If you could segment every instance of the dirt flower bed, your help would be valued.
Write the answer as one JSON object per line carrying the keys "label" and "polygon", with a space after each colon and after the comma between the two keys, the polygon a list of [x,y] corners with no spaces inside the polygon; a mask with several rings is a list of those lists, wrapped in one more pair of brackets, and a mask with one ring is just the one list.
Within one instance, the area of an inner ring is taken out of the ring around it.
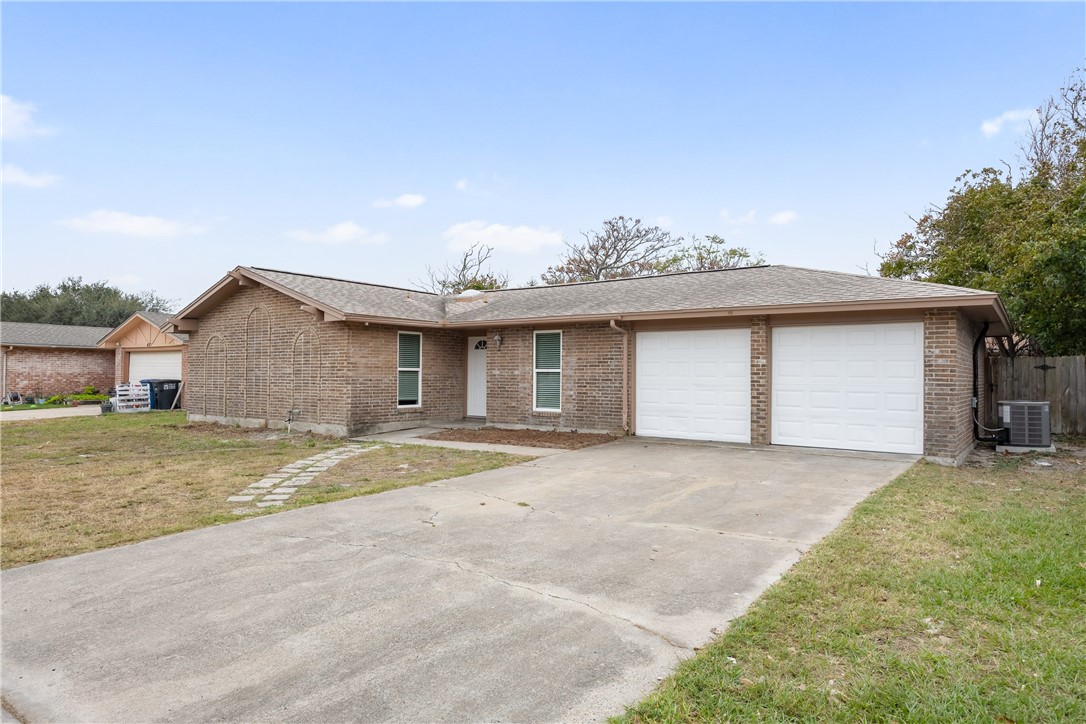
{"label": "dirt flower bed", "polygon": [[562,432],[554,430],[504,429],[492,427],[451,429],[425,436],[425,439],[523,446],[562,449],[579,449],[613,441],[617,439],[615,435],[573,432]]}

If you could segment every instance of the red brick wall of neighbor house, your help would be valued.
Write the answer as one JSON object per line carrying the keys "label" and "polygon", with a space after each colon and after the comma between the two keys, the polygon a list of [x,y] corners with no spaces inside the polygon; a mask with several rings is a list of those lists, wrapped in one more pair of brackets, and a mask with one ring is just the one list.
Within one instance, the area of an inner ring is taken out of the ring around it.
{"label": "red brick wall of neighbor house", "polygon": [[[924,455],[949,460],[956,460],[973,446],[972,369],[973,344],[982,327],[954,309],[933,309],[925,312],[924,321],[925,350]],[[983,409],[986,383],[983,366],[979,367],[980,409]]]}
{"label": "red brick wall of neighbor house", "polygon": [[292,409],[294,421],[311,424],[347,427],[350,389],[349,330],[344,322],[317,322],[313,316],[301,310],[298,301],[264,286],[243,287],[200,320],[199,330],[191,333],[185,356],[185,408],[194,415],[284,422]]}
{"label": "red brick wall of neighbor house", "polygon": [[104,393],[112,386],[114,377],[114,355],[113,350],[84,349],[15,348],[4,352],[6,363],[6,392],[14,391],[24,395],[39,397],[47,397],[57,394],[80,392],[87,386],[91,386]]}
{"label": "red brick wall of neighbor house", "polygon": [[[352,362],[350,375],[352,391],[348,426],[354,434],[380,429],[405,428],[419,425],[429,421],[452,421],[461,419],[465,416],[467,333],[453,330],[351,324],[350,354]],[[397,397],[398,335],[400,331],[422,333],[421,407],[399,407]]]}
{"label": "red brick wall of neighbor house", "polygon": [[[495,334],[502,334],[501,348],[492,344],[488,352],[487,369],[487,422],[497,424],[555,427],[622,432],[622,334],[605,323],[539,327],[547,330],[562,329],[562,412],[534,412],[534,328],[528,327],[487,329],[487,337],[492,340]],[[631,374],[628,385],[634,386]]]}

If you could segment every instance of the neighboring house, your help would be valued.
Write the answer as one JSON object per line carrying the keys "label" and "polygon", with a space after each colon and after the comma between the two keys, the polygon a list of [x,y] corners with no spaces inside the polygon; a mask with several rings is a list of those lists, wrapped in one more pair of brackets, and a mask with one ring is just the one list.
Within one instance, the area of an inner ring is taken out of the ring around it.
{"label": "neighboring house", "polygon": [[986,326],[989,337],[1009,333],[1009,322],[997,294],[957,287],[780,266],[767,266],[566,285],[465,293],[456,297],[260,268],[238,267],[171,319],[176,331],[189,332],[187,408],[192,419],[281,427],[289,417],[294,427],[341,435],[389,430],[475,416],[496,425],[614,431],[646,436],[923,454],[943,462],[959,462],[973,445],[973,347]]}
{"label": "neighboring house", "polygon": [[115,352],[115,383],[137,382],[143,379],[172,379],[183,380],[184,357],[187,346],[187,335],[165,331],[170,315],[165,313],[141,311],[135,313],[99,340],[98,347],[111,350]]}
{"label": "neighboring house", "polygon": [[12,322],[1,322],[0,327],[0,345],[2,356],[3,393],[15,392],[28,397],[48,397],[58,394],[79,392],[89,385],[104,393],[114,384],[114,352],[97,348],[97,341],[111,329],[107,327],[76,326]]}

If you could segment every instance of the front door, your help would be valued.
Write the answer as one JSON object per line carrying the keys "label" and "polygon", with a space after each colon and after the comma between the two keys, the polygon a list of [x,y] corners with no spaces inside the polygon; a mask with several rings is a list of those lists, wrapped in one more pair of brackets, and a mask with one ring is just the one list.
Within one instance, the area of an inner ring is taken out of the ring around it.
{"label": "front door", "polygon": [[488,343],[486,337],[468,337],[467,377],[467,417],[486,417],[487,349]]}

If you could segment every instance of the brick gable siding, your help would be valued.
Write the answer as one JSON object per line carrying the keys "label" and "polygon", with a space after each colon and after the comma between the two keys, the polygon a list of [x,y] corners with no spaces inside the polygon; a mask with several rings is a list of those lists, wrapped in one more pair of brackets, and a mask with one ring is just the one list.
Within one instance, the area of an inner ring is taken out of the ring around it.
{"label": "brick gable siding", "polygon": [[290,415],[293,428],[342,435],[410,427],[434,420],[453,420],[463,418],[466,335],[458,331],[402,328],[423,333],[422,408],[397,408],[396,393],[397,328],[341,322],[317,322],[313,316],[300,309],[300,302],[265,286],[243,287],[201,319],[198,330],[190,334],[186,358],[186,406],[193,418],[253,425],[283,426]]}
{"label": "brick gable siding", "polygon": [[17,347],[4,352],[6,392],[18,392],[23,395],[39,397],[48,397],[58,394],[81,392],[85,386],[95,387],[101,393],[107,392],[114,383],[114,351],[95,349],[66,349]]}

